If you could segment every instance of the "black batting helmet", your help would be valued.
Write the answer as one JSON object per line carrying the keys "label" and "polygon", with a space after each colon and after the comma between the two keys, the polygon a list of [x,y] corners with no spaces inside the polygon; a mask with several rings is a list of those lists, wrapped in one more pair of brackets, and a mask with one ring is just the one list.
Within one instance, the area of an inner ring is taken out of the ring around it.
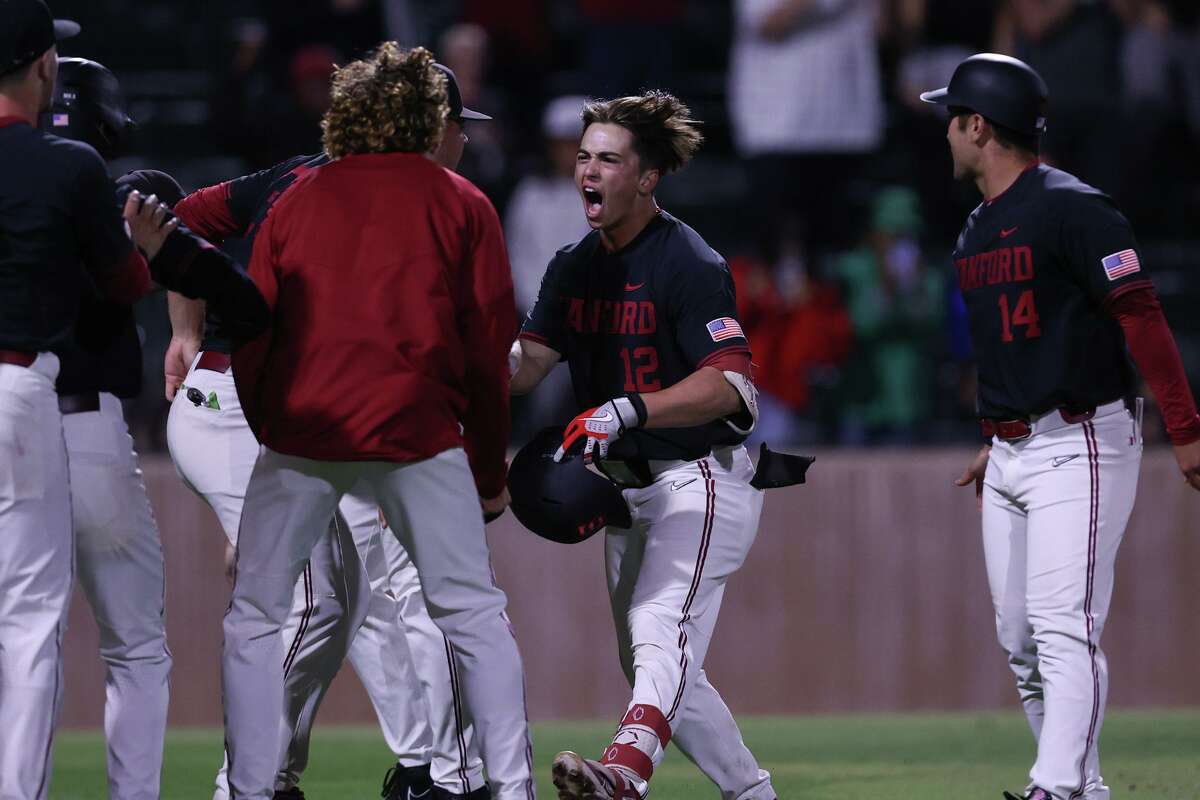
{"label": "black batting helmet", "polygon": [[972,55],[958,65],[947,87],[920,94],[920,99],[928,103],[965,108],[1018,133],[1030,135],[1039,135],[1045,132],[1048,97],[1048,89],[1040,75],[1026,63],[1008,56],[990,53]]}
{"label": "black batting helmet", "polygon": [[552,459],[562,441],[564,428],[560,426],[544,429],[519,451],[509,468],[508,483],[513,513],[524,526],[541,537],[560,543],[577,543],[585,540],[607,525],[626,528],[632,525],[630,512],[619,488],[610,481],[588,470],[583,464],[581,453],[567,454],[561,463]]}
{"label": "black batting helmet", "polygon": [[89,144],[106,160],[120,156],[135,125],[128,112],[118,80],[110,70],[97,62],[80,58],[60,58],[58,77],[51,109],[43,118],[43,129],[50,133]]}

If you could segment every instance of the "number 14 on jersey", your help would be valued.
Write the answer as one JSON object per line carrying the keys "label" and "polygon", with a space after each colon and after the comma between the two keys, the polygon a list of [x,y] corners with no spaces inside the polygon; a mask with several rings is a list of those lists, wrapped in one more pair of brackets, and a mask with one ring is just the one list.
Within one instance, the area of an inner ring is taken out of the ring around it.
{"label": "number 14 on jersey", "polygon": [[1002,293],[998,299],[1002,328],[1002,342],[1014,342],[1013,328],[1021,326],[1025,328],[1023,338],[1030,339],[1040,337],[1041,331],[1038,323],[1039,319],[1035,306],[1033,289],[1027,289],[1020,294],[1015,304],[1010,307],[1010,300],[1007,293]]}

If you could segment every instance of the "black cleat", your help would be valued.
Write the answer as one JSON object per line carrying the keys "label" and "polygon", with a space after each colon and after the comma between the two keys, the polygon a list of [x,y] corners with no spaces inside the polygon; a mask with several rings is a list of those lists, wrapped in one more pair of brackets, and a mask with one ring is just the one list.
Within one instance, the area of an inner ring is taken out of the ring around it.
{"label": "black cleat", "polygon": [[429,764],[407,767],[397,764],[387,770],[380,795],[385,800],[428,800],[431,796],[432,783]]}
{"label": "black cleat", "polygon": [[1027,794],[1021,795],[1016,795],[1006,791],[1004,793],[1005,800],[1054,800],[1053,796],[1048,792],[1038,787],[1033,787]]}
{"label": "black cleat", "polygon": [[273,796],[273,800],[305,800],[305,796],[299,787],[294,787],[284,790],[276,790]]}

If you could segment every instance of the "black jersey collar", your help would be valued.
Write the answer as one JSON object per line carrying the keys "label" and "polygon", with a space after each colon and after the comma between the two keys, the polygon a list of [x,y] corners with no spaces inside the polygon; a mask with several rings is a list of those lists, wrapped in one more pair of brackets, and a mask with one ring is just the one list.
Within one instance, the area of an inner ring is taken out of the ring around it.
{"label": "black jersey collar", "polygon": [[1010,192],[1026,175],[1035,170],[1041,165],[1040,157],[1035,159],[1029,163],[1006,189],[990,199],[986,199],[984,205],[989,207]]}

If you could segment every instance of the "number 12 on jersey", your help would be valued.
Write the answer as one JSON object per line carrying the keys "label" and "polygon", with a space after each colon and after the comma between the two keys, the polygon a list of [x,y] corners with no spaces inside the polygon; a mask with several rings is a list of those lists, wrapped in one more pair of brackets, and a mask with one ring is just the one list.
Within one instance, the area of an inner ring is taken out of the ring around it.
{"label": "number 12 on jersey", "polygon": [[1018,298],[1015,306],[1010,309],[1010,303],[1008,295],[1003,292],[999,297],[998,302],[1001,316],[1002,330],[1002,342],[1014,342],[1013,326],[1025,326],[1024,338],[1029,339],[1040,337],[1041,331],[1038,323],[1039,319],[1034,302],[1034,294],[1032,288],[1022,292]]}
{"label": "number 12 on jersey", "polygon": [[632,354],[630,348],[622,348],[620,355],[624,363],[625,375],[625,392],[649,392],[661,390],[661,384],[655,374],[659,367],[657,348],[650,346],[644,346],[632,349]]}

